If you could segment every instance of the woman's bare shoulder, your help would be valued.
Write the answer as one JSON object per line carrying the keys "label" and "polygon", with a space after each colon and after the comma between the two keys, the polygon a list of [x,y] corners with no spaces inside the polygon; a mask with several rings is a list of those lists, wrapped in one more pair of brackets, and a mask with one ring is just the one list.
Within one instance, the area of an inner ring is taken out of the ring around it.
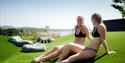
{"label": "woman's bare shoulder", "polygon": [[102,30],[103,28],[103,30],[106,29],[105,25],[103,24],[99,24],[98,29]]}

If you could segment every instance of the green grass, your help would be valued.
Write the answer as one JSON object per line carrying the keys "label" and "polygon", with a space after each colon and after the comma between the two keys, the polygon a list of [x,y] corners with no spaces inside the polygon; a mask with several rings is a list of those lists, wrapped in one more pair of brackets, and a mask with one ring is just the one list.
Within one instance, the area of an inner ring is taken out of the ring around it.
{"label": "green grass", "polygon": [[[110,49],[115,51],[118,53],[115,54],[107,55],[96,61],[96,63],[124,63],[125,62],[124,58],[125,60],[125,32],[108,32],[107,35],[107,39],[109,46]],[[104,54],[104,52],[103,48],[100,48],[100,50],[98,54],[99,55],[101,55],[103,52]]]}
{"label": "green grass", "polygon": [[[0,36],[0,58],[1,56],[0,61],[0,63],[30,63],[32,59],[33,58],[45,53],[54,47],[54,46],[61,45],[71,42],[74,40],[74,36],[72,35],[67,35],[69,36],[64,36],[56,39],[54,42],[46,44],[44,45],[47,45],[48,49],[48,50],[44,52],[30,53],[26,53],[20,52],[21,48],[17,47],[9,42],[8,41],[8,37],[4,36]],[[95,62],[96,63],[123,63],[125,62],[124,57],[125,59],[125,48],[124,50],[125,46],[125,32],[107,32],[107,39],[109,46],[111,50],[115,50],[117,52],[116,54],[106,55]],[[104,51],[102,47],[100,47],[100,49],[97,55],[97,57],[98,57],[104,53]],[[90,41],[87,39],[85,43],[86,44]],[[47,63],[53,63],[49,61],[48,61]]]}

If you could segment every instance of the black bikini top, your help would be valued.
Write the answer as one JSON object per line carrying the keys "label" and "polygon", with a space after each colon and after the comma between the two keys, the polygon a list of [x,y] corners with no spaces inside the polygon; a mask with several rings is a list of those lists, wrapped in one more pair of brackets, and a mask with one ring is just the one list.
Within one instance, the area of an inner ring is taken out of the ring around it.
{"label": "black bikini top", "polygon": [[92,34],[93,37],[100,37],[100,35],[97,30],[98,27],[94,27]]}
{"label": "black bikini top", "polygon": [[81,31],[77,34],[75,30],[75,37],[81,38],[85,38],[86,36],[86,34]]}

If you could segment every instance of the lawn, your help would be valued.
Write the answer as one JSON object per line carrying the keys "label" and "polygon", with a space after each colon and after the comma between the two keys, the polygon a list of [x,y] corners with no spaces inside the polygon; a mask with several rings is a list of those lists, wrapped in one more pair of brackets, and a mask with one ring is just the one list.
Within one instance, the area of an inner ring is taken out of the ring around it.
{"label": "lawn", "polygon": [[[55,46],[65,44],[73,41],[74,37],[73,35],[66,35],[68,36],[64,36],[56,39],[54,42],[45,44],[46,46],[47,44],[48,50],[44,52],[28,53],[26,53],[20,52],[21,48],[17,47],[9,42],[8,41],[8,37],[4,36],[0,36],[0,58],[1,56],[0,61],[0,63],[30,63],[32,59],[33,58],[45,53],[51,49]],[[116,54],[106,55],[95,61],[95,63],[123,63],[125,62],[124,57],[125,59],[125,48],[124,50],[125,46],[125,32],[107,32],[107,39],[109,46],[111,50],[115,50],[117,52]],[[100,49],[97,55],[97,58],[101,56],[104,52],[104,50],[101,46]],[[85,45],[88,44],[89,40],[87,39],[85,43]],[[47,61],[46,63],[52,63],[51,61]]]}

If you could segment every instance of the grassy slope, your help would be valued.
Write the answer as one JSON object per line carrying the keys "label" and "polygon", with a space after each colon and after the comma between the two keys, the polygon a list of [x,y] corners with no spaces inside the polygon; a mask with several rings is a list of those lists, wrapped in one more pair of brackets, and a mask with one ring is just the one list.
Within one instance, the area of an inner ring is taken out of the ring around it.
{"label": "grassy slope", "polygon": [[[0,63],[30,63],[30,62],[34,56],[35,57],[36,57],[44,53],[45,53],[55,46],[65,44],[73,41],[74,38],[73,35],[69,35],[67,36],[61,37],[57,39],[53,42],[45,45],[49,46],[48,47],[48,50],[45,52],[30,53],[26,53],[18,52],[22,49],[15,46],[7,41],[8,39],[8,38],[4,36],[0,36],[0,58],[1,56],[0,61]],[[111,50],[114,50],[118,53],[116,54],[107,55],[96,61],[95,63],[101,63],[99,62],[104,63],[123,63],[125,62],[124,58],[125,56],[124,52],[125,53],[124,47],[125,45],[125,32],[108,32],[107,35],[107,39],[109,46]],[[97,57],[104,53],[103,47],[102,49],[101,47],[98,53],[98,56]],[[48,62],[46,63],[50,63],[52,62]],[[87,39],[86,44],[88,41]]]}
{"label": "grassy slope", "polygon": [[3,36],[0,36],[0,55],[1,59],[0,57],[0,62],[3,61],[4,61],[17,53],[18,50],[19,52],[19,48],[18,48],[12,44],[8,43],[8,38]]}

